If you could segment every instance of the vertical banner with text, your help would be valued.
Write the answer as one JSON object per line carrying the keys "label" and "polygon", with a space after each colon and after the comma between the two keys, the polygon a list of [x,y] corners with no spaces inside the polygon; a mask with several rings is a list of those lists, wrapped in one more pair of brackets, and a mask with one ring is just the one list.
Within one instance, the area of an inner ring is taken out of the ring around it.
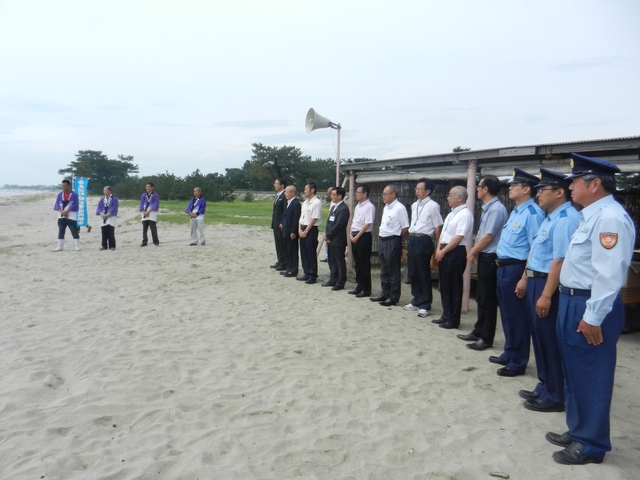
{"label": "vertical banner with text", "polygon": [[89,178],[77,177],[74,180],[74,187],[73,189],[77,194],[79,198],[79,206],[77,222],[77,227],[88,226],[87,198]]}

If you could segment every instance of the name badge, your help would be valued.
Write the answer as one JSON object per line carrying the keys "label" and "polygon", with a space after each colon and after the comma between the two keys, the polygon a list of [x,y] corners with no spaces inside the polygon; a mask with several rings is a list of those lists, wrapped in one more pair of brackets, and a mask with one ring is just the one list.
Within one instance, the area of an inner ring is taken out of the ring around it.
{"label": "name badge", "polygon": [[329,217],[329,221],[333,221],[331,222],[335,221],[335,216],[333,215]]}

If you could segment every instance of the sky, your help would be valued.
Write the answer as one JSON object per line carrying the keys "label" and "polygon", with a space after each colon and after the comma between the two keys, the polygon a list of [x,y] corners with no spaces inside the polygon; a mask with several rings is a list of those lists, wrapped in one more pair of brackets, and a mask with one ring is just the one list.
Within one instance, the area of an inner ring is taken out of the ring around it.
{"label": "sky", "polygon": [[324,0],[0,0],[0,185],[58,184],[62,177],[57,172],[73,161],[79,150],[99,150],[113,160],[120,154],[133,156],[142,176],[168,172],[182,177],[196,171],[225,174],[225,168],[241,167],[252,156],[252,143],[294,146],[313,158],[336,158],[337,131],[329,128],[305,132],[305,115],[310,108],[341,126],[341,158],[390,159],[449,152],[455,147],[478,149],[622,137],[640,135],[640,2],[636,0]]}

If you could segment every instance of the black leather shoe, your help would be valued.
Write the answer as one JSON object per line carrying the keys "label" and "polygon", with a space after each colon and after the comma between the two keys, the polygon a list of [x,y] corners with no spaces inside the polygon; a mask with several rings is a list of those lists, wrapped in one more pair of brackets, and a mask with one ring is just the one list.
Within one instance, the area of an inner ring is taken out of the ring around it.
{"label": "black leather shoe", "polygon": [[297,274],[296,274],[289,272],[285,272],[284,274],[283,272],[283,276],[289,278],[293,277],[297,277]]}
{"label": "black leather shoe", "polygon": [[539,394],[538,393],[534,391],[520,390],[517,394],[522,398],[526,400],[534,400],[539,398]]}
{"label": "black leather shoe", "polygon": [[522,372],[517,372],[513,370],[512,370],[505,366],[505,367],[501,368],[497,370],[497,374],[498,376],[509,377],[513,377],[521,375],[524,375],[524,371]]}
{"label": "black leather shoe", "polygon": [[448,329],[456,329],[459,327],[447,321],[444,322],[439,324],[440,329],[441,328]]}
{"label": "black leather shoe", "polygon": [[347,292],[348,294],[352,295],[356,295],[361,292],[360,291],[356,289],[352,290],[351,290]]}
{"label": "black leather shoe", "polygon": [[331,288],[332,291],[336,291],[343,290],[344,288],[343,286],[335,285]]}
{"label": "black leather shoe", "polygon": [[466,345],[466,347],[477,351],[481,351],[492,347],[492,345],[491,344],[487,344],[483,339],[479,338],[474,342]]}
{"label": "black leather shoe", "polygon": [[328,259],[326,258],[322,259],[321,258],[320,262],[327,263],[328,261]]}
{"label": "black leather shoe", "polygon": [[[280,266],[277,262],[276,264],[270,265],[270,268],[276,269],[277,268]],[[191,244],[194,245],[196,244]]]}
{"label": "black leather shoe", "polygon": [[386,299],[382,301],[381,300],[380,305],[381,305],[386,307],[396,305],[397,302],[393,301],[390,299]]}
{"label": "black leather shoe", "polygon": [[360,292],[355,295],[356,298],[361,298],[370,296],[370,292]]}
{"label": "black leather shoe", "polygon": [[583,445],[578,442],[573,442],[563,450],[553,453],[552,456],[556,462],[567,465],[582,465],[592,463],[602,463],[602,460],[595,459],[582,454],[583,449]]}
{"label": "black leather shoe", "polygon": [[573,441],[568,431],[562,434],[557,434],[552,432],[548,432],[545,437],[549,442],[555,445],[563,447],[568,447]]}
{"label": "black leather shoe", "polygon": [[524,407],[528,409],[533,411],[544,412],[564,412],[565,410],[564,406],[551,406],[544,403],[539,399],[533,399],[527,400],[523,403]]}
{"label": "black leather shoe", "polygon": [[310,278],[304,282],[306,283],[304,284],[314,284],[318,281],[314,278]]}
{"label": "black leather shoe", "polygon": [[332,287],[336,285],[336,283],[335,282],[327,281],[322,283],[321,286],[326,287]]}
{"label": "black leather shoe", "polygon": [[381,294],[375,297],[370,297],[370,300],[373,302],[380,302],[386,300],[387,297],[386,297]]}
{"label": "black leather shoe", "polygon": [[280,266],[274,269],[277,271],[282,272],[282,271],[286,271],[286,267],[282,266]]}
{"label": "black leather shoe", "polygon": [[446,320],[442,318],[438,318],[438,319],[431,320],[431,323],[439,325],[445,323],[446,321]]}
{"label": "black leather shoe", "polygon": [[506,366],[508,362],[507,362],[503,360],[498,356],[490,356],[489,358],[489,362],[500,365]]}
{"label": "black leather shoe", "polygon": [[296,280],[299,281],[305,281],[305,283],[308,279],[309,281],[309,277],[305,275],[305,276],[296,277]]}
{"label": "black leather shoe", "polygon": [[480,339],[480,338],[471,332],[468,334],[457,334],[456,337],[460,339],[465,341],[469,341],[474,342]]}

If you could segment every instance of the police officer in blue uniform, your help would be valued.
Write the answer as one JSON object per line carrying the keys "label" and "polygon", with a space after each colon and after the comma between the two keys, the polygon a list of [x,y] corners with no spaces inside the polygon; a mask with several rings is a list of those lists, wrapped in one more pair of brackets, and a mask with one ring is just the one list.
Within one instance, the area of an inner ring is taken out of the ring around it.
{"label": "police officer in blue uniform", "polygon": [[524,407],[530,410],[545,412],[561,412],[565,410],[564,379],[556,333],[556,324],[559,294],[558,289],[560,272],[570,239],[577,227],[580,218],[579,214],[570,202],[570,180],[565,179],[565,175],[542,168],[540,171],[541,181],[536,185],[538,205],[549,213],[540,226],[534,238],[524,276],[521,281],[526,284],[526,303],[529,315],[532,342],[539,382],[533,391],[520,390],[519,395],[525,399]]}
{"label": "police officer in blue uniform", "polygon": [[503,228],[497,250],[497,289],[500,312],[505,340],[504,351],[499,357],[493,356],[489,357],[489,361],[504,366],[496,371],[499,376],[510,377],[524,374],[530,356],[530,331],[524,296],[527,287],[519,283],[523,275],[533,240],[545,215],[533,199],[536,193],[535,185],[539,182],[539,178],[515,167],[509,189],[509,196],[516,204]]}
{"label": "police officer in blue uniform", "polygon": [[610,435],[610,410],[616,361],[616,344],[624,325],[624,311],[619,292],[624,283],[631,260],[635,238],[633,221],[613,196],[616,187],[615,174],[620,172],[618,167],[602,159],[587,157],[572,153],[571,189],[573,201],[585,207],[581,210],[581,221],[571,239],[560,274],[559,301],[557,332],[565,380],[566,421],[569,430],[562,434],[546,433],[547,441],[565,448],[553,454],[553,459],[562,464],[577,465],[602,462],[606,452],[611,450]]}

